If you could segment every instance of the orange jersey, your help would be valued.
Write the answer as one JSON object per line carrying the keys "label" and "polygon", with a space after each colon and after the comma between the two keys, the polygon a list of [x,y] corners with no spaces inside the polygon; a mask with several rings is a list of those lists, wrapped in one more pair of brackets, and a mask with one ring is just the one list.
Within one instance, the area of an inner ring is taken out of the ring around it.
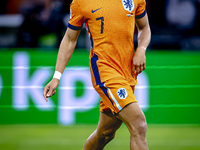
{"label": "orange jersey", "polygon": [[145,0],[73,0],[73,1],[70,7],[71,13],[69,22],[68,27],[74,30],[80,30],[85,22],[91,41],[90,65],[92,77],[92,81],[94,86],[98,85],[110,79],[118,77],[123,78],[128,81],[129,85],[136,85],[136,81],[132,74],[132,61],[134,54],[134,46],[133,42],[135,26],[135,18],[137,19],[141,18],[145,15],[146,11],[146,5]]}

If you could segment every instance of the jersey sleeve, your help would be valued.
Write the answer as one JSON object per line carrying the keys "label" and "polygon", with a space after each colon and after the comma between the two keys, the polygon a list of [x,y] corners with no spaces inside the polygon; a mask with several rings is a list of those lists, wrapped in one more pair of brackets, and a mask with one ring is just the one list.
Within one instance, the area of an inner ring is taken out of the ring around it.
{"label": "jersey sleeve", "polygon": [[70,6],[70,18],[68,23],[68,27],[71,29],[76,30],[81,30],[82,28],[82,26],[84,22],[84,17],[81,11],[81,6],[80,8],[79,1],[77,0],[73,0]]}
{"label": "jersey sleeve", "polygon": [[137,19],[139,19],[145,16],[146,12],[146,4],[145,0],[139,0],[138,7],[137,5],[135,17]]}

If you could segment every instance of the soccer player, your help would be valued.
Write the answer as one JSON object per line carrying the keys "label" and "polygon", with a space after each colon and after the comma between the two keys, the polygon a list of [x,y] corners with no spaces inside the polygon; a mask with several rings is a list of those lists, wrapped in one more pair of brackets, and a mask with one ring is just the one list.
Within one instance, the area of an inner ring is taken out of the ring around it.
{"label": "soccer player", "polygon": [[[57,60],[55,72],[53,78],[46,86],[43,95],[47,102],[48,98],[55,94],[55,90],[59,84],[60,78],[75,48],[77,39],[83,24],[85,23],[91,40],[90,63],[91,76],[93,85],[95,89],[101,97],[100,106],[100,119],[97,128],[86,141],[84,146],[84,150],[102,150],[106,144],[114,138],[115,133],[122,123],[125,123],[130,133],[130,150],[147,150],[148,148],[146,140],[146,130],[147,126],[145,116],[140,108],[134,95],[134,88],[137,83],[137,75],[139,74],[145,69],[146,63],[145,51],[150,41],[151,34],[146,11],[146,4],[145,0],[73,0],[70,6],[71,11],[70,18],[67,30],[60,45]],[[135,26],[135,24],[138,30],[138,46],[134,53],[134,46],[133,41]]]}

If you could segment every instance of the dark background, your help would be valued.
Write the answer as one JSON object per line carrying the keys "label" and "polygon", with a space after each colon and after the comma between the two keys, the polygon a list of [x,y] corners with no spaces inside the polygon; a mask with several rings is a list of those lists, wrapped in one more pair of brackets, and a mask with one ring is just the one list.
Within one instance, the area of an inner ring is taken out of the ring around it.
{"label": "dark background", "polygon": [[[72,0],[4,0],[0,2],[0,48],[24,47],[53,49],[58,48],[59,44],[66,29],[67,24],[69,16],[69,6]],[[200,31],[198,28],[200,25],[200,0],[160,0],[162,1],[154,0],[146,0],[147,6],[147,10],[151,29],[152,33],[152,38],[148,50],[168,50],[191,51],[200,51]],[[85,29],[83,29],[80,35],[78,40],[77,49],[89,49],[89,40],[87,37],[87,33]],[[135,39],[134,43],[137,43],[136,37]],[[16,19],[18,16],[18,20]]]}

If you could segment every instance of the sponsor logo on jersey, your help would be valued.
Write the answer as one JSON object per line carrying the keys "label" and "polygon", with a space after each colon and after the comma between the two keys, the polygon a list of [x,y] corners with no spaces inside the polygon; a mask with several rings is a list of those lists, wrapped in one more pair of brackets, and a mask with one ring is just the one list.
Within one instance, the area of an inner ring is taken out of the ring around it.
{"label": "sponsor logo on jersey", "polygon": [[125,88],[120,88],[119,90],[118,88],[117,94],[120,99],[125,99],[128,95],[128,94]]}
{"label": "sponsor logo on jersey", "polygon": [[102,8],[102,7],[94,10],[91,10],[92,13],[94,13]]}
{"label": "sponsor logo on jersey", "polygon": [[125,10],[131,12],[134,10],[135,6],[134,5],[134,1],[132,0],[122,0],[122,3]]}

